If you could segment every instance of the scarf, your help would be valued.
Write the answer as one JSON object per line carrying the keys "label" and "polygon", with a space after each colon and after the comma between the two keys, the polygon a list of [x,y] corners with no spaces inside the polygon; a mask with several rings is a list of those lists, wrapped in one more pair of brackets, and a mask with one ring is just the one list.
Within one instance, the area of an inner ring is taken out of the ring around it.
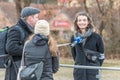
{"label": "scarf", "polygon": [[93,30],[92,29],[88,29],[84,34],[82,34],[78,32],[77,31],[74,35],[74,39],[78,38],[79,37],[82,39],[78,42],[76,43],[83,43],[84,46],[86,40],[93,32]]}

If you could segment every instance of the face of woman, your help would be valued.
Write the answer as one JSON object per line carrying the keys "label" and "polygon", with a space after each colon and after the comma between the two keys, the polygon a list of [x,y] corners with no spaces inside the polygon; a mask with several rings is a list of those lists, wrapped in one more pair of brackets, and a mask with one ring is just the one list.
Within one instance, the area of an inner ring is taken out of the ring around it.
{"label": "face of woman", "polygon": [[77,20],[77,24],[80,29],[86,29],[89,23],[87,16],[81,15],[79,16],[78,16]]}

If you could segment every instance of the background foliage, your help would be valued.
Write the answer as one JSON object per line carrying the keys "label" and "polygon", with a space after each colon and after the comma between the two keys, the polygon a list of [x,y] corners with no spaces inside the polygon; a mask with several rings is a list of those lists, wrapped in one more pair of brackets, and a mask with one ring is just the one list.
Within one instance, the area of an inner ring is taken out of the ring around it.
{"label": "background foliage", "polygon": [[[53,9],[59,9],[61,13],[62,12],[63,12],[67,14],[73,23],[75,14],[76,13],[80,11],[84,11],[88,12],[91,16],[94,22],[96,31],[97,32],[103,37],[104,42],[105,46],[105,50],[106,58],[119,59],[120,59],[120,35],[119,37],[120,31],[120,3],[119,5],[120,1],[118,0],[92,0],[92,2],[90,8],[87,4],[88,1],[91,1],[89,0],[77,0],[82,2],[79,4],[82,6],[78,7],[69,7],[69,8],[64,5],[62,6],[58,6],[57,4],[57,0],[13,0],[15,4],[13,6],[13,3],[8,3],[12,0],[0,0],[0,12],[1,16],[0,21],[1,23],[0,27],[2,27],[6,25],[7,24],[15,24],[20,15],[21,9],[26,6],[28,6],[32,4],[38,5],[42,5],[38,8],[48,9],[48,13],[50,13],[45,16],[48,18],[45,18],[49,20],[58,14],[54,14],[52,9],[49,7],[51,6],[55,8]],[[61,56],[68,57],[68,56],[71,57],[70,50],[70,48],[68,47],[61,47],[59,48],[61,52]],[[52,34],[58,42],[59,43],[64,43],[69,42],[69,40],[65,40],[61,39],[57,36],[57,32],[53,32],[53,34]],[[48,6],[49,4],[50,6]],[[12,11],[9,11],[10,10]]]}

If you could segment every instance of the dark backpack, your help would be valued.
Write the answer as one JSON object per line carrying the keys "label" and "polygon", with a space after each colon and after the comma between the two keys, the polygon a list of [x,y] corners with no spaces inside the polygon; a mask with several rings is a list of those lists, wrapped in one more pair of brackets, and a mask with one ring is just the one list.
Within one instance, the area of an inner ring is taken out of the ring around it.
{"label": "dark backpack", "polygon": [[[9,27],[5,27],[5,28],[0,29],[0,68],[5,68],[6,67],[5,64],[8,57],[7,51],[6,50],[6,46],[7,34],[10,28]],[[25,35],[23,29],[20,27],[16,26],[19,31],[20,31],[22,35],[21,38],[24,39],[25,37]]]}

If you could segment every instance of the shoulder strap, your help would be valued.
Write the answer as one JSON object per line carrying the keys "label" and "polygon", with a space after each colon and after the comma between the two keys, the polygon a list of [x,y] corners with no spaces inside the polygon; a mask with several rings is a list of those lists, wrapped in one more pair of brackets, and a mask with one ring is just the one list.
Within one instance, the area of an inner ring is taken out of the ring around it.
{"label": "shoulder strap", "polygon": [[84,48],[87,38],[86,37],[82,44],[83,49]]}
{"label": "shoulder strap", "polygon": [[24,60],[25,52],[25,48],[27,44],[29,41],[26,41],[24,45],[23,50],[22,56],[21,65],[19,66],[24,66]]}

